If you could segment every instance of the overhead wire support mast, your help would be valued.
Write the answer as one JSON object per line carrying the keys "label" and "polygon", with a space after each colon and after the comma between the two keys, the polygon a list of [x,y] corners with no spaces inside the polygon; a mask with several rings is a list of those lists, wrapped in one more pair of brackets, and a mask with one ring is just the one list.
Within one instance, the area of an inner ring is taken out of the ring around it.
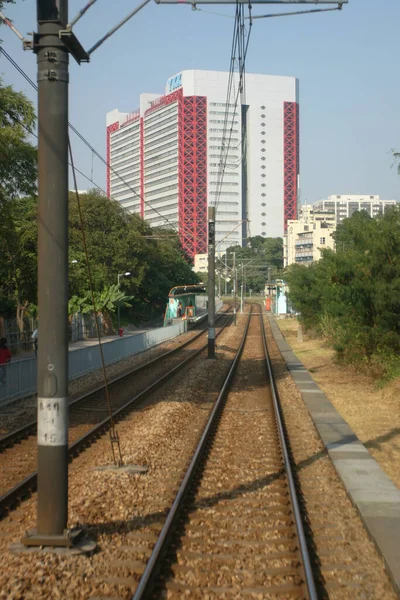
{"label": "overhead wire support mast", "polygon": [[[21,541],[23,546],[40,548],[45,547],[74,548],[75,553],[80,542],[82,530],[68,530],[68,333],[67,329],[68,317],[68,109],[69,53],[78,61],[84,60],[86,55],[74,36],[65,42],[61,34],[65,29],[68,18],[68,0],[53,2],[37,0],[37,16],[38,32],[33,35],[33,49],[37,56],[38,78],[38,177],[39,187],[38,218],[38,303],[40,338],[38,353],[38,423],[37,427],[38,449],[38,485],[37,528],[25,534]],[[91,551],[96,547],[93,543],[83,551]]]}
{"label": "overhead wire support mast", "polygon": [[[340,5],[347,4],[350,0],[252,0],[250,5],[285,5],[289,4],[302,5],[306,4],[319,5]],[[154,0],[158,4],[190,4],[194,6],[198,4],[241,4],[248,5],[250,0]]]}
{"label": "overhead wire support mast", "polygon": [[208,211],[208,359],[215,359],[215,206],[209,206]]}

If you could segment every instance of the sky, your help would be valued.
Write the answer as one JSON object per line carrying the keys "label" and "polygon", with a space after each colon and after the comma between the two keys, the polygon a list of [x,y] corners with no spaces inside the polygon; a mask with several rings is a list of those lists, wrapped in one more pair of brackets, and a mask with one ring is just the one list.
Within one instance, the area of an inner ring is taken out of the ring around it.
{"label": "sky", "polygon": [[[247,72],[298,77],[300,84],[300,201],[313,203],[332,194],[380,194],[381,198],[400,200],[400,177],[393,165],[392,148],[400,149],[400,80],[399,73],[400,39],[398,32],[400,20],[400,0],[350,0],[343,10],[321,14],[256,20],[253,25],[246,65]],[[229,70],[234,6],[199,5],[200,11],[193,11],[190,6],[158,5],[152,2],[93,53],[90,64],[78,65],[70,58],[70,121],[102,156],[106,155],[105,119],[107,112],[115,108],[129,113],[138,107],[140,92],[163,93],[167,77],[185,69]],[[99,0],[73,29],[84,47],[88,48],[138,4],[139,0]],[[76,166],[105,189],[105,167],[72,132],[71,138]],[[36,57],[30,52],[24,52],[19,39],[4,25],[0,31],[4,48],[32,79],[36,82]],[[24,34],[36,30],[36,0],[16,0],[16,5],[4,7],[6,14]],[[36,93],[7,60],[0,53],[0,74],[5,82],[22,91],[36,104]],[[295,7],[256,6],[253,14],[263,14],[295,9]],[[69,13],[71,18],[86,4],[86,0],[69,0]],[[78,185],[81,190],[93,186],[79,175]],[[229,15],[224,17],[206,11]]]}

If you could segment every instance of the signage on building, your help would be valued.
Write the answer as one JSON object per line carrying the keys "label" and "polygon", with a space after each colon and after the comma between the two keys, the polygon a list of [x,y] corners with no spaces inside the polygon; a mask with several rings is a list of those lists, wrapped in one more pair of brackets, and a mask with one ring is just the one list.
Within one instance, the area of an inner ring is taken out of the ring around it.
{"label": "signage on building", "polygon": [[167,87],[168,93],[172,92],[181,87],[182,85],[182,74],[178,74],[167,81]]}

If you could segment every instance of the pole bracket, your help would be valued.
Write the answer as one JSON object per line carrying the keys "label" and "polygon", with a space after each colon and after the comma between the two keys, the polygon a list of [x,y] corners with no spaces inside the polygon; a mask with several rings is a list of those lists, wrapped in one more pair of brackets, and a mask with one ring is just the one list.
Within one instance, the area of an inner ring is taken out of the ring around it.
{"label": "pole bracket", "polygon": [[59,33],[60,40],[62,41],[67,48],[70,53],[79,65],[83,62],[89,63],[90,57],[79,41],[75,35],[72,30],[60,30]]}

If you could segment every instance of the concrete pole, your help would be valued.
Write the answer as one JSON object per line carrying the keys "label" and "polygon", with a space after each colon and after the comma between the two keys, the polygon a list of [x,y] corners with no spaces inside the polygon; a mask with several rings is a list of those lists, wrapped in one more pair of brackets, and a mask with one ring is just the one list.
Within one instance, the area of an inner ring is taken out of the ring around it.
{"label": "concrete pole", "polygon": [[69,56],[67,49],[59,38],[59,30],[65,29],[68,19],[68,0],[53,1],[37,0],[38,40],[37,56],[38,72],[38,177],[39,184],[38,231],[38,303],[40,338],[38,353],[38,496],[37,536],[62,537],[67,526],[68,512],[68,276],[68,69]]}
{"label": "concrete pole", "polygon": [[[225,296],[227,296],[227,264],[225,264]],[[226,259],[227,261],[227,256]]]}
{"label": "concrete pole", "polygon": [[208,359],[215,359],[215,207],[211,205],[208,209]]}

